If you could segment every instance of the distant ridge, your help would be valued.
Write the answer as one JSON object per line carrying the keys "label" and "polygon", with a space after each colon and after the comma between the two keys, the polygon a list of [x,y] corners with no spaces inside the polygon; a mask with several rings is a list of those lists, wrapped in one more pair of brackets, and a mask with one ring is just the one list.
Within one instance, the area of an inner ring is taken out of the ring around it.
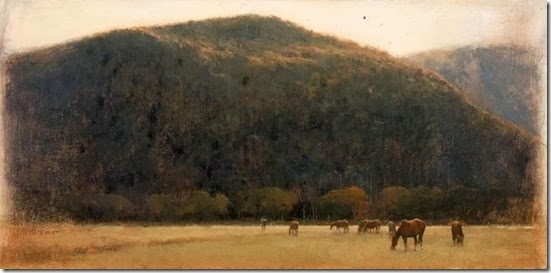
{"label": "distant ridge", "polygon": [[539,86],[540,79],[539,62],[543,55],[539,56],[535,49],[510,45],[503,45],[499,46],[479,47],[465,47],[454,50],[436,50],[412,56],[408,58],[412,62],[430,70],[436,71],[447,80],[456,85],[471,98],[478,107],[491,111],[501,117],[517,124],[532,134],[537,134],[539,127],[537,118],[539,101],[543,91]]}

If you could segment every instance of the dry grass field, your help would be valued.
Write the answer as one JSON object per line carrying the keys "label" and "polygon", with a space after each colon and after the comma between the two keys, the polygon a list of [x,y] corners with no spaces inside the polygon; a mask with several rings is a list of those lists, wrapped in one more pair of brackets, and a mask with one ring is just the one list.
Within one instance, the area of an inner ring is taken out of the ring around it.
{"label": "dry grass field", "polygon": [[357,226],[352,226],[348,235],[329,230],[329,226],[300,226],[298,237],[287,236],[288,226],[268,226],[264,232],[257,226],[142,226],[50,224],[49,225],[4,226],[1,253],[1,268],[108,268],[112,269],[129,268],[134,269],[141,268],[160,269],[164,268],[221,269],[381,269],[389,268],[416,269],[482,268],[491,269],[546,268],[545,238],[538,238],[533,227],[465,226],[465,247],[453,247],[450,228],[446,226],[427,226],[422,250],[412,251],[413,240],[409,239],[410,251],[405,252],[401,240],[396,251],[391,251],[387,230],[383,227],[379,233],[356,234]]}

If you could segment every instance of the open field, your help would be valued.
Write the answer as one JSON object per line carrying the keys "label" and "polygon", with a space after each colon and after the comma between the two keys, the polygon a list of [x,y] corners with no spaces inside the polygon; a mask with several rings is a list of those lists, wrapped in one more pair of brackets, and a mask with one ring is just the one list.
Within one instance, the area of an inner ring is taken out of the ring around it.
{"label": "open field", "polygon": [[351,226],[349,234],[341,234],[329,230],[329,226],[300,226],[298,237],[287,236],[288,226],[268,226],[264,232],[257,226],[144,226],[49,224],[4,227],[1,261],[2,268],[204,268],[301,269],[312,268],[327,269],[334,268],[371,269],[394,268],[433,268],[546,268],[546,257],[545,248],[537,248],[545,245],[545,238],[538,238],[533,227],[464,226],[465,244],[462,248],[452,246],[450,227],[444,226],[427,226],[422,250],[412,251],[413,239],[408,240],[410,251],[405,253],[401,239],[395,252],[390,250],[390,241],[385,227],[378,233],[356,234],[357,226]]}

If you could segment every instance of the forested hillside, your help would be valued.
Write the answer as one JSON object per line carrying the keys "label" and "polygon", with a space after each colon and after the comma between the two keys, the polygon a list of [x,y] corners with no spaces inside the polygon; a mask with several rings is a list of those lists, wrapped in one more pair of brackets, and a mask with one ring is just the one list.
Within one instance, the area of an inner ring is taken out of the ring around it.
{"label": "forested hillside", "polygon": [[6,121],[9,138],[9,181],[14,191],[14,203],[24,217],[38,219],[65,218],[107,220],[123,219],[150,220],[195,220],[268,216],[280,219],[303,217],[323,219],[341,217],[424,217],[435,220],[459,216],[479,219],[493,213],[508,215],[522,204],[527,216],[515,220],[530,221],[529,205],[534,193],[535,140],[521,129],[469,104],[459,91],[438,76],[407,64],[383,52],[331,37],[320,35],[273,17],[243,16],[156,27],[112,31],[66,44],[10,57],[7,70],[10,80],[6,93]]}
{"label": "forested hillside", "polygon": [[448,51],[442,50],[428,52],[409,57],[408,59],[426,69],[436,71],[451,83],[455,84],[470,97],[478,107],[491,111],[501,117],[517,124],[536,136],[541,126],[538,119],[538,107],[544,91],[540,87],[539,82],[544,79],[540,78],[539,62],[545,57],[534,49],[512,46],[466,47]]}

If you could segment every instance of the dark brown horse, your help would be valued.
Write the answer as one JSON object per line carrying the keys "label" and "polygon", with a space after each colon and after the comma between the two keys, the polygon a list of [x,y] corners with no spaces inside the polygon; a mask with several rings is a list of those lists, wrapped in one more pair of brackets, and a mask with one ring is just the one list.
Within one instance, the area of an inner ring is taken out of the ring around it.
{"label": "dark brown horse", "polygon": [[289,235],[299,236],[298,235],[299,222],[297,221],[292,221],[290,224],[289,231]]}
{"label": "dark brown horse", "polygon": [[400,237],[402,237],[404,242],[404,247],[407,252],[407,237],[414,237],[414,250],[416,250],[416,245],[419,244],[422,248],[422,241],[423,235],[426,225],[422,220],[416,218],[412,220],[402,220],[400,226],[392,239],[391,249],[394,250],[397,244]]}
{"label": "dark brown horse", "polygon": [[344,233],[349,233],[349,228],[348,221],[346,220],[337,220],[339,221],[335,221],[331,223],[330,224],[330,230],[334,227],[336,227],[337,231],[339,231],[341,227],[342,229],[343,227]]}
{"label": "dark brown horse", "polygon": [[374,225],[373,223],[374,227],[375,225],[375,230],[378,232],[379,231],[382,224],[380,220],[377,219],[373,220]]}
{"label": "dark brown horse", "polygon": [[452,238],[454,246],[459,245],[463,246],[464,235],[462,229],[462,227],[459,221],[453,221],[451,224]]}
{"label": "dark brown horse", "polygon": [[362,230],[364,233],[368,231],[368,230],[370,231],[372,230],[379,231],[381,224],[381,222],[380,221],[376,219],[377,220],[363,220],[366,221],[364,225]]}

